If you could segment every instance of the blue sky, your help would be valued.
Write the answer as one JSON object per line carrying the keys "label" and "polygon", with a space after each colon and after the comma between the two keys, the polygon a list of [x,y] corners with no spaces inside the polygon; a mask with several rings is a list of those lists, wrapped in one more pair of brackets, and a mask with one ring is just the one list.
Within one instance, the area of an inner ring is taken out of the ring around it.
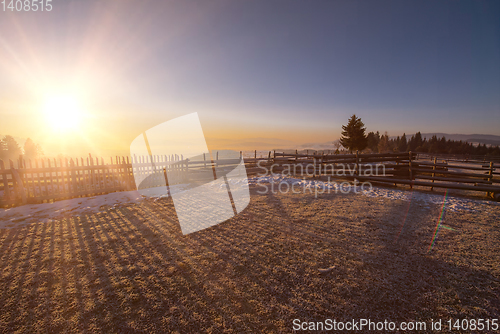
{"label": "blue sky", "polygon": [[196,111],[200,114],[206,135],[211,138],[274,138],[296,142],[321,142],[338,139],[343,124],[353,112],[362,118],[369,131],[388,131],[391,136],[417,132],[476,133],[500,135],[500,1],[210,1],[72,1],[53,0],[53,11],[41,13],[0,12],[0,45],[3,50],[0,56],[0,112],[3,116],[0,133],[16,132],[21,138],[29,133],[43,137],[35,131],[38,123],[28,124],[44,95],[70,89],[81,95],[94,128],[87,127],[88,141],[101,146],[103,130],[108,134],[108,147],[126,147],[135,136],[150,127],[174,117]]}

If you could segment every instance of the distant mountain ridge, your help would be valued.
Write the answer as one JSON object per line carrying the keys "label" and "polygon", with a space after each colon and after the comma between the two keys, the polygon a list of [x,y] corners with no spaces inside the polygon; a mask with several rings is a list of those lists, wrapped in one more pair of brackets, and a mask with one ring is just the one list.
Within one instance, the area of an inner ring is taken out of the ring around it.
{"label": "distant mountain ridge", "polygon": [[[448,140],[461,141],[459,140],[465,141],[471,143],[476,143],[497,146],[495,145],[500,145],[500,136],[496,135],[472,134],[458,134],[436,133],[421,133],[422,137],[428,140],[433,136],[436,135],[438,139],[442,138],[443,136]],[[406,134],[407,140],[416,134]],[[391,140],[398,136],[390,136]]]}
{"label": "distant mountain ridge", "polygon": [[[472,143],[477,143],[491,145],[500,145],[500,136],[496,135],[472,134],[458,134],[436,133],[422,133],[422,137],[429,139],[435,135],[439,138],[445,137],[447,140],[451,140],[460,141],[460,140]],[[411,137],[411,135],[407,135],[407,139]]]}

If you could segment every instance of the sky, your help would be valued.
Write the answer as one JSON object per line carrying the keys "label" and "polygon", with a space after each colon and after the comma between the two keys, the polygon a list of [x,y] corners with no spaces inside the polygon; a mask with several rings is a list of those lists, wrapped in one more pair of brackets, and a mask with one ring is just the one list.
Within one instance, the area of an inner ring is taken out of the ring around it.
{"label": "sky", "polygon": [[[432,132],[500,135],[500,1],[429,1],[245,0],[183,1],[52,0],[52,11],[4,11],[0,3],[0,134],[32,139],[40,144],[47,155],[127,155],[131,142],[145,130],[177,117],[198,112],[209,147],[255,149],[329,142],[339,138],[342,126],[353,113],[362,118],[368,131],[387,132],[391,135]],[[58,106],[69,112],[50,114]]]}

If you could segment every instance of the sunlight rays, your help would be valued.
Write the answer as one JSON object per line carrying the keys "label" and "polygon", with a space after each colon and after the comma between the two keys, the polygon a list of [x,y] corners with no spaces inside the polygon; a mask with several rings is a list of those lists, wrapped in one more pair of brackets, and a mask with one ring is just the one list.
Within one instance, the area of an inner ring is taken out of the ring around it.
{"label": "sunlight rays", "polygon": [[82,117],[82,110],[79,101],[74,96],[68,95],[57,95],[48,98],[44,103],[42,110],[44,116],[49,125],[55,130],[59,132],[66,132],[73,131],[79,127]]}

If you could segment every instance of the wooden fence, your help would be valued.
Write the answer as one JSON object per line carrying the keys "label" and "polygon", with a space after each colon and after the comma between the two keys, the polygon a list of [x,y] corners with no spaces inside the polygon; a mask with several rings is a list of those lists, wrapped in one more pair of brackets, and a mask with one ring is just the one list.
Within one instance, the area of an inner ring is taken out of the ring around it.
{"label": "wooden fence", "polygon": [[93,158],[93,157],[73,159],[41,159],[32,161],[20,159],[16,161],[9,160],[7,165],[0,159],[0,207],[23,204],[90,196],[98,195],[118,191],[137,190],[134,174],[140,178],[148,175],[146,187],[166,185],[166,171],[175,182],[181,182],[188,173],[197,174],[208,172],[213,176],[213,168],[217,167],[220,172],[226,167],[233,166],[240,162],[241,156],[230,158],[218,158],[220,153],[216,152],[214,161],[204,154],[200,160],[183,159],[182,155],[135,157],[116,157],[106,164],[102,158]]}
{"label": "wooden fence", "polygon": [[111,159],[111,163],[105,164],[103,159],[94,158],[90,157],[83,159],[43,159],[31,161],[21,160],[14,163],[11,159],[7,166],[0,159],[0,206],[30,203],[38,203],[48,200],[56,200],[95,195],[118,191],[123,191],[135,189],[135,183],[128,158],[120,158]]}
{"label": "wooden fence", "polygon": [[[212,173],[214,167],[221,168],[239,163],[242,156],[222,159],[217,152],[213,160],[208,157],[196,160],[185,159],[181,156],[162,156],[123,158],[111,158],[110,163],[105,163],[103,159],[89,157],[85,159],[52,159],[9,161],[7,165],[0,159],[0,206],[6,206],[90,196],[119,191],[136,190],[134,175],[153,175],[148,186],[166,185],[168,182],[162,170],[169,171],[169,175],[178,175]],[[258,158],[244,158],[248,176],[262,173],[266,170],[275,173],[283,172],[293,166],[293,175],[326,176],[374,182],[418,186],[483,191],[499,200],[500,192],[499,165],[492,162],[472,165],[438,162],[437,157],[430,161],[417,160],[416,153],[350,154],[330,154],[326,152],[298,153],[269,152],[268,157]],[[339,165],[349,172],[342,175],[338,174]],[[159,173],[151,173],[154,169]],[[372,174],[375,166],[376,173]]]}
{"label": "wooden fence", "polygon": [[[496,200],[500,200],[500,179],[496,176],[500,174],[497,170],[500,164],[492,161],[476,161],[462,164],[443,162],[439,162],[435,156],[431,163],[417,159],[417,154],[413,153],[354,154],[336,155],[314,154],[313,155],[294,153],[274,153],[272,162],[279,165],[272,171],[285,171],[288,164],[306,164],[311,165],[315,176],[325,176],[336,177],[340,175],[334,172],[334,168],[340,165],[350,171],[339,177],[388,184],[405,184],[411,187],[416,186],[430,187],[432,189],[436,187],[454,189],[469,190],[485,192],[489,196],[493,196]],[[463,161],[457,156],[451,161]],[[373,168],[374,164],[383,168]],[[384,170],[381,176],[379,170]],[[335,167],[329,169],[329,165]]]}

